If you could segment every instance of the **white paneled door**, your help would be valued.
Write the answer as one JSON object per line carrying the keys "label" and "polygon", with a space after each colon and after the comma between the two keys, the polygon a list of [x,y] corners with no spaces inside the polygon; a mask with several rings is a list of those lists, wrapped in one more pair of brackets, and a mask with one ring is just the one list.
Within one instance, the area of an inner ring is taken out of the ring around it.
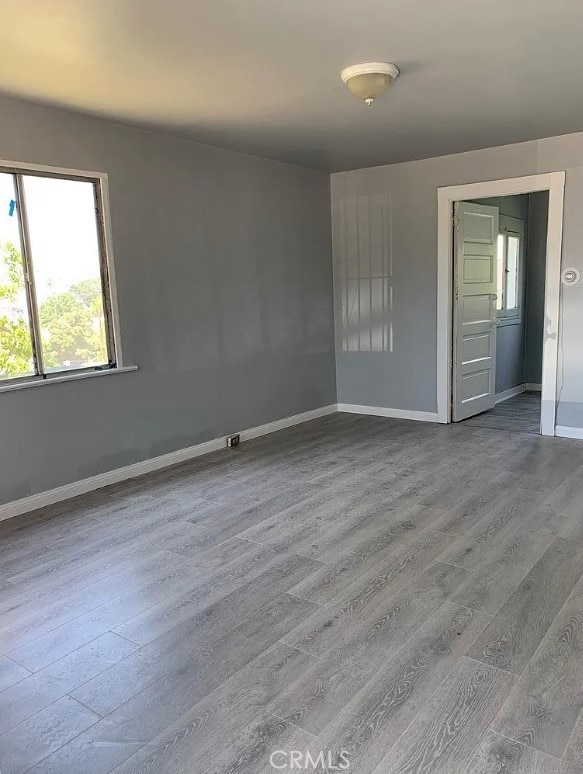
{"label": "white paneled door", "polygon": [[498,208],[469,202],[456,202],[454,214],[454,260],[453,383],[452,415],[453,421],[459,421],[494,407],[495,400],[496,346],[496,279],[499,214]]}

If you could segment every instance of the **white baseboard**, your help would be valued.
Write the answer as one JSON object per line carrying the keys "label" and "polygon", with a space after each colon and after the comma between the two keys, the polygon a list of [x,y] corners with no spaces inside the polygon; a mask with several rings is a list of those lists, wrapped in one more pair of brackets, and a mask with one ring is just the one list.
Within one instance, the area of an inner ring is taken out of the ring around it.
{"label": "white baseboard", "polygon": [[[149,459],[36,494],[0,506],[0,521],[75,497],[103,487],[139,476],[226,448],[227,437],[222,437]],[[239,432],[242,442],[271,433],[336,412],[337,404],[326,406]]]}
{"label": "white baseboard", "polygon": [[438,422],[438,414],[435,412],[430,412],[406,410],[370,406],[362,405],[338,403],[338,411],[343,412],[384,417],[430,422]]}
{"label": "white baseboard", "polygon": [[538,383],[526,383],[525,385],[526,391],[529,391],[542,392],[542,384]]}
{"label": "white baseboard", "polygon": [[[337,412],[337,404],[330,404],[330,405],[274,421],[257,427],[244,430],[239,432],[242,442],[285,429],[292,426]],[[223,441],[226,446],[226,437]]]}
{"label": "white baseboard", "polygon": [[495,395],[495,404],[497,404],[507,400],[526,391],[527,387],[526,384],[521,384],[504,391]]}
{"label": "white baseboard", "polygon": [[575,439],[583,439],[583,428],[579,428],[564,426],[558,426],[558,424],[555,428],[555,435],[559,437]]}

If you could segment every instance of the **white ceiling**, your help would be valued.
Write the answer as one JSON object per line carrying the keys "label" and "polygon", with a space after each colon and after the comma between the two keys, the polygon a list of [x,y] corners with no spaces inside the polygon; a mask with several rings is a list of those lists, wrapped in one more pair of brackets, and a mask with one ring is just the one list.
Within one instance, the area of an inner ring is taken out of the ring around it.
{"label": "white ceiling", "polygon": [[[3,0],[0,30],[0,90],[22,96],[259,155],[331,170],[339,170],[425,157],[583,130],[583,0],[16,0]],[[338,75],[343,66],[369,60],[394,61],[403,73],[388,93],[370,109],[349,95]]]}

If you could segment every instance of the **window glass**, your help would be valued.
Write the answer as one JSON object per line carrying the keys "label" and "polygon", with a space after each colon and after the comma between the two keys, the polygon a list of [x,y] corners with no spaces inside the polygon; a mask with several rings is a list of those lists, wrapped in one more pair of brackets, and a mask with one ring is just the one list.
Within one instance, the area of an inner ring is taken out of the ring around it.
{"label": "window glass", "polygon": [[497,310],[501,310],[503,307],[504,285],[505,273],[505,238],[503,234],[499,234],[497,241]]}
{"label": "window glass", "polygon": [[34,374],[34,364],[28,307],[26,293],[16,193],[13,174],[0,173],[0,379],[29,376]]}
{"label": "window glass", "polygon": [[93,182],[23,175],[23,182],[40,329],[43,365],[45,373],[107,364],[108,359],[106,326],[100,266],[100,258]]}
{"label": "window glass", "polygon": [[505,308],[509,310],[516,309],[518,305],[518,269],[519,247],[519,237],[515,235],[508,235],[507,242],[506,301]]}

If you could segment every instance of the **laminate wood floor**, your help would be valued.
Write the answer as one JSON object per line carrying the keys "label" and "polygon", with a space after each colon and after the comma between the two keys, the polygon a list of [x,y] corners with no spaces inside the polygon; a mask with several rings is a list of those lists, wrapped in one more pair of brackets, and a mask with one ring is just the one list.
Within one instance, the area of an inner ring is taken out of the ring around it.
{"label": "laminate wood floor", "polygon": [[489,410],[463,421],[466,425],[486,428],[540,434],[541,408],[541,392],[523,392],[496,405],[494,409]]}
{"label": "laminate wood floor", "polygon": [[0,524],[0,769],[2,773],[69,774],[263,774],[289,770],[338,771],[349,761],[352,774],[575,774],[583,769],[583,443],[468,425],[442,425],[336,414]]}

